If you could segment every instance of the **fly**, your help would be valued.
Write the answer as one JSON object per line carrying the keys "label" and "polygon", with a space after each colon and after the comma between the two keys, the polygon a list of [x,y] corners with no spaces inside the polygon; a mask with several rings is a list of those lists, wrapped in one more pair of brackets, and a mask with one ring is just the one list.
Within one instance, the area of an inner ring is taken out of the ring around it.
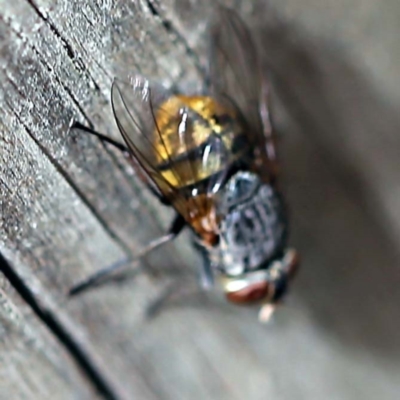
{"label": "fly", "polygon": [[[115,78],[111,91],[112,105],[116,122],[126,145],[117,142],[103,135],[77,124],[74,126],[97,136],[128,154],[138,175],[163,204],[171,207],[177,212],[168,234],[153,241],[138,255],[138,259],[154,249],[173,240],[187,226],[192,232],[193,246],[202,256],[201,274],[203,287],[218,284],[230,302],[238,304],[261,304],[260,320],[268,320],[276,304],[283,296],[298,266],[299,260],[297,252],[287,247],[288,227],[286,208],[278,184],[278,173],[275,143],[267,107],[267,83],[261,72],[255,46],[249,31],[236,12],[219,6],[214,23],[210,27],[210,45],[208,87],[205,94],[194,95],[173,94],[167,90],[152,86],[146,78],[135,77],[126,82]],[[122,265],[117,264],[99,271],[73,287],[70,293],[78,293],[102,280]]]}

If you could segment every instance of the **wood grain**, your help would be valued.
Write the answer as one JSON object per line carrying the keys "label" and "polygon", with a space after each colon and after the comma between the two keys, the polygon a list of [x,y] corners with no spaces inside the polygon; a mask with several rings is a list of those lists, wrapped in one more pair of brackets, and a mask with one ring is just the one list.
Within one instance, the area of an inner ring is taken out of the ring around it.
{"label": "wood grain", "polygon": [[[102,267],[133,254],[150,239],[164,231],[171,217],[141,185],[123,156],[94,138],[67,131],[72,118],[119,139],[108,99],[113,76],[137,72],[183,90],[201,86],[206,64],[204,34],[213,3],[181,0],[153,1],[92,1],[0,0],[0,188],[1,192],[0,252],[32,298],[32,310],[42,311],[59,329],[57,334],[43,317],[42,324],[5,282],[6,297],[30,317],[22,321],[6,351],[14,353],[2,375],[9,382],[4,391],[9,398],[27,397],[30,386],[18,388],[16,371],[23,371],[38,390],[28,398],[46,398],[58,384],[67,396],[73,389],[79,399],[99,396],[122,399],[248,399],[397,398],[400,350],[398,334],[399,274],[396,230],[399,226],[397,189],[397,98],[387,83],[378,90],[379,72],[399,77],[383,61],[380,65],[371,55],[361,32],[367,32],[370,21],[385,21],[389,12],[364,0],[351,10],[359,25],[352,30],[352,19],[343,17],[349,5],[340,3],[325,10],[316,8],[313,0],[299,3],[293,0],[263,2],[226,1],[242,13],[258,35],[262,55],[273,76],[273,117],[281,139],[284,179],[293,216],[293,242],[302,252],[305,265],[286,307],[281,308],[272,327],[259,326],[255,311],[227,306],[218,294],[200,294],[193,285],[197,259],[182,236],[175,244],[156,252],[140,265],[153,271],[70,299],[65,293],[73,283]],[[157,318],[148,321],[144,316],[146,309],[179,274],[185,293],[175,296]],[[31,329],[49,345],[39,351],[27,344],[22,328]],[[396,47],[379,28],[376,39],[389,53]],[[80,363],[77,351],[97,374],[97,378],[71,362]],[[99,379],[106,387],[96,393],[87,388]],[[50,337],[51,333],[69,338],[69,346]],[[49,374],[56,376],[47,386],[42,379]],[[391,3],[387,7],[398,13],[399,7]],[[396,23],[389,24],[393,32],[399,31]],[[49,362],[46,354],[58,353]]]}
{"label": "wood grain", "polygon": [[55,396],[59,399],[89,399],[98,397],[84,378],[71,356],[62,348],[53,335],[38,319],[27,304],[23,301],[7,279],[1,274],[0,279],[0,327],[1,331],[0,350],[0,398],[27,399],[49,399]]}

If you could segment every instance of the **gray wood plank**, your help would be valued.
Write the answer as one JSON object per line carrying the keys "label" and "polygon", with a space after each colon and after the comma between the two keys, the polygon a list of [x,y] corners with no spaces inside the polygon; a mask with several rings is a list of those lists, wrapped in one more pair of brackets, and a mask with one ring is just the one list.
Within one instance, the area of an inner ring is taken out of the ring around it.
{"label": "gray wood plank", "polygon": [[0,350],[0,399],[50,399],[54,398],[61,399],[87,399],[98,398],[96,393],[85,380],[69,353],[62,348],[53,335],[38,319],[27,304],[22,299],[1,273],[0,278],[0,327],[1,331]]}
{"label": "gray wood plank", "polygon": [[[109,88],[113,76],[129,69],[170,84],[178,82],[182,88],[199,84],[205,59],[203,35],[212,2],[156,1],[83,2],[73,1],[17,1],[0,3],[1,156],[0,175],[2,199],[0,250],[34,294],[42,307],[54,317],[84,350],[119,398],[168,399],[249,399],[396,398],[399,391],[398,276],[395,228],[399,226],[397,193],[396,146],[397,113],[386,104],[397,105],[395,92],[376,87],[383,79],[377,71],[397,76],[383,61],[379,66],[371,55],[366,68],[363,62],[369,46],[359,35],[347,43],[353,31],[343,3],[335,6],[336,18],[331,17],[330,9],[315,11],[315,2],[228,2],[241,9],[260,36],[260,48],[275,77],[274,118],[282,139],[283,169],[293,215],[293,240],[304,256],[304,267],[286,307],[281,308],[272,327],[259,326],[254,311],[227,306],[217,295],[187,295],[173,301],[156,319],[147,322],[142,316],[147,305],[159,295],[169,280],[144,275],[120,285],[111,285],[70,300],[64,295],[71,284],[97,269],[138,250],[141,245],[164,229],[170,214],[161,208],[136,180],[124,158],[90,137],[66,133],[71,117],[93,125],[118,139],[109,104]],[[147,263],[161,269],[188,267],[189,276],[197,261],[182,237],[174,246],[156,253]],[[386,18],[387,11],[369,7],[366,0],[351,8],[360,32],[368,32],[368,22]],[[388,51],[394,48],[383,32],[377,41]],[[376,132],[385,140],[375,143]]]}
{"label": "gray wood plank", "polygon": [[[91,212],[47,159],[43,158],[43,153],[29,135],[24,136],[13,115],[9,114],[7,119],[2,119],[3,133],[1,144],[4,158],[2,178],[2,215],[7,216],[2,222],[2,234],[1,252],[15,266],[17,271],[36,295],[42,307],[55,316],[70,334],[77,338],[80,345],[86,349],[94,364],[102,364],[96,346],[91,346],[92,338],[87,336],[86,329],[70,319],[85,319],[85,314],[91,311],[80,308],[74,315],[73,303],[69,302],[66,294],[68,289],[77,278],[82,268],[89,264],[95,268],[103,263],[112,263],[125,255],[122,249],[112,238]],[[72,309],[71,315],[65,310]],[[112,349],[104,349],[108,352],[112,353]],[[107,377],[107,368],[103,373]],[[96,331],[99,326],[92,326]],[[139,383],[134,390],[139,389]]]}

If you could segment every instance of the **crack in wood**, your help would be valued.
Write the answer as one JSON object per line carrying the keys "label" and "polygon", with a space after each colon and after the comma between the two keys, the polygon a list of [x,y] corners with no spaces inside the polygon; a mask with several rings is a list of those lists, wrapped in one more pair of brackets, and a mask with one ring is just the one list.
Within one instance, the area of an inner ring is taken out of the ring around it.
{"label": "crack in wood", "polygon": [[178,40],[184,48],[186,53],[192,61],[196,69],[202,78],[206,80],[207,74],[206,70],[200,61],[199,57],[196,53],[190,46],[187,41],[181,33],[174,26],[170,20],[168,20],[159,12],[154,4],[154,0],[145,0],[150,12],[155,18],[159,19],[162,25],[165,29],[168,32]]}
{"label": "crack in wood", "polygon": [[[58,74],[53,74],[53,75],[62,88],[64,89],[69,96],[72,101],[73,104],[77,107],[79,111],[90,126],[93,127],[93,123],[92,123],[90,118],[79,103],[79,102],[73,94],[70,88],[66,85],[63,82],[57,75]],[[52,73],[54,72],[52,67],[48,65],[46,61],[43,58],[41,54],[38,50],[34,45],[31,45],[31,47],[34,52],[38,57],[39,58],[37,59],[42,61],[42,65],[50,72],[48,73]]]}
{"label": "crack in wood", "polygon": [[[94,126],[90,118],[79,103],[79,102],[73,94],[71,90],[58,76],[54,71],[54,68],[49,65],[43,57],[41,53],[34,44],[29,41],[17,30],[6,20],[0,15],[0,20],[4,22],[16,35],[22,42],[30,47],[46,69],[57,81],[69,96],[72,102],[77,108],[92,129]],[[100,88],[99,86],[92,77],[81,61],[75,54],[72,48],[58,32],[56,28],[46,19],[34,5],[32,1],[28,1],[41,19],[46,23],[53,34],[62,42],[63,46],[66,50],[68,56],[71,60],[72,63],[77,69],[79,71],[87,74],[93,84],[96,91],[100,92]]]}
{"label": "crack in wood", "polygon": [[28,4],[30,4],[33,9],[40,19],[47,24],[49,28],[52,32],[61,42],[73,64],[77,67],[78,70],[86,74],[91,80],[96,91],[100,92],[100,87],[91,75],[88,70],[84,65],[76,54],[72,46],[68,42],[62,35],[55,25],[43,14],[33,0],[27,0]]}
{"label": "crack in wood", "polygon": [[11,284],[23,299],[31,308],[37,316],[57,338],[63,347],[67,350],[83,373],[87,376],[88,380],[102,397],[109,400],[117,400],[117,396],[111,386],[104,377],[91,360],[89,355],[85,351],[74,339],[73,337],[58,320],[51,311],[44,309],[40,303],[36,300],[35,296],[29,288],[18,275],[15,270],[4,257],[0,253],[0,269]]}

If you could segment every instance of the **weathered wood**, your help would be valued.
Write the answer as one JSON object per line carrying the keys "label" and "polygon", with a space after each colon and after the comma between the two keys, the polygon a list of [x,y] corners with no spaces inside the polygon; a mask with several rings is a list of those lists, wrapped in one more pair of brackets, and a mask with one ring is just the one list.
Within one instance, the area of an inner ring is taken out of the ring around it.
{"label": "weathered wood", "polygon": [[70,355],[63,349],[46,327],[41,324],[28,305],[23,301],[10,284],[1,273],[0,278],[0,376],[0,399],[6,399],[10,398],[17,399],[48,399],[56,397],[58,399],[84,399],[97,398],[96,394],[82,376]]}
{"label": "weathered wood", "polygon": [[[70,300],[65,294],[71,285],[88,274],[132,253],[166,227],[170,215],[145,191],[122,156],[92,137],[67,132],[72,117],[118,138],[109,103],[109,89],[113,76],[126,70],[183,87],[200,85],[205,63],[204,30],[214,2],[173,1],[90,1],[0,0],[0,182],[1,188],[0,251],[46,313],[54,319],[101,377],[114,397],[126,399],[249,399],[397,398],[399,389],[398,285],[399,280],[396,230],[400,228],[397,183],[397,107],[399,99],[388,82],[399,75],[376,56],[380,52],[363,37],[371,22],[384,20],[400,11],[395,2],[372,7],[367,0],[335,5],[336,18],[332,18],[329,9],[316,11],[315,1],[229,2],[242,10],[259,34],[261,51],[274,76],[274,118],[282,139],[283,166],[294,222],[293,242],[302,250],[304,265],[287,307],[280,310],[272,327],[259,326],[252,310],[232,308],[215,296],[188,295],[174,300],[158,318],[147,322],[142,316],[147,305],[161,293],[169,280],[142,275],[120,285],[111,285]],[[181,237],[175,245],[159,251],[146,263],[160,270],[195,266],[197,260]],[[373,38],[390,53],[395,48],[381,27]],[[64,368],[82,387],[82,394],[89,396],[71,363]],[[5,393],[11,398],[17,389],[12,382]],[[52,363],[61,372],[61,357]],[[30,379],[41,383],[40,371]],[[398,23],[386,23],[394,33]],[[19,339],[9,346],[18,351]],[[16,359],[9,359],[12,366],[18,365]],[[30,319],[25,325],[37,327]],[[381,222],[390,219],[390,228]],[[59,344],[49,344],[49,352]],[[51,385],[42,392],[50,393]]]}

